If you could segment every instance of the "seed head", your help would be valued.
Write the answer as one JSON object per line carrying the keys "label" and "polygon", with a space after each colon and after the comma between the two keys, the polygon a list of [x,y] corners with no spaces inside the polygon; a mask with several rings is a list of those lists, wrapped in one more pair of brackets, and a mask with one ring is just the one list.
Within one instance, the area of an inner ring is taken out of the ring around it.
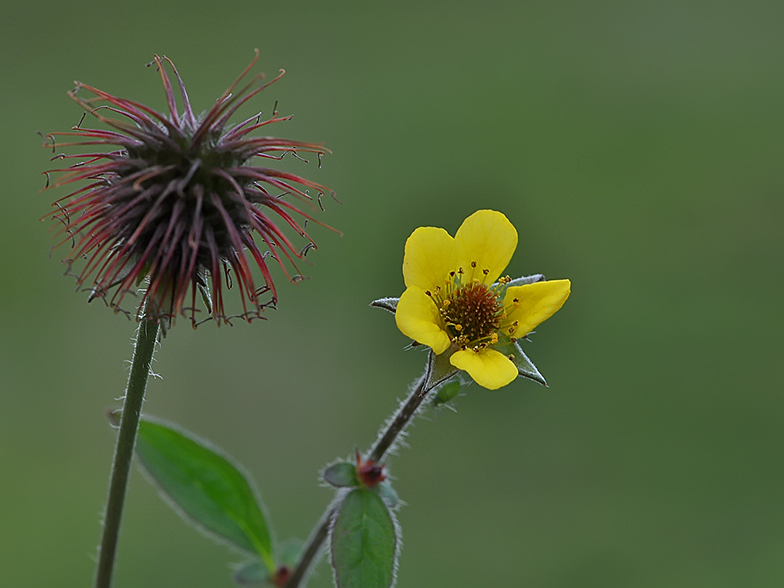
{"label": "seed head", "polygon": [[[298,159],[303,151],[317,154],[319,165],[326,150],[317,144],[264,136],[251,136],[251,132],[292,117],[278,115],[276,109],[264,120],[260,113],[230,127],[227,123],[239,108],[285,73],[262,85],[262,73],[233,93],[258,59],[258,50],[254,59],[208,112],[195,117],[184,84],[170,58],[156,56],[151,64],[160,72],[168,107],[168,114],[80,83],[68,95],[85,110],[82,121],[69,132],[47,134],[47,147],[88,147],[87,153],[55,155],[56,160],[76,160],[71,166],[47,171],[61,175],[51,187],[85,183],[54,203],[56,210],[48,216],[61,222],[59,245],[70,243],[73,252],[64,261],[80,286],[89,282],[89,300],[100,298],[119,312],[124,297],[147,281],[136,317],[166,322],[183,313],[195,324],[211,316],[218,324],[231,320],[224,310],[224,290],[237,286],[245,320],[260,317],[264,308],[277,303],[277,294],[266,260],[272,257],[289,277],[284,258],[294,267],[293,281],[300,277],[294,261],[316,245],[304,229],[310,216],[285,199],[305,201],[314,209],[312,189],[320,206],[325,187],[288,172],[256,165],[260,159],[281,160],[287,153]],[[296,247],[277,224],[280,220],[306,241],[304,248]],[[183,104],[180,113],[165,65],[170,67],[176,79]],[[88,128],[81,126],[87,113],[109,128]],[[197,291],[207,310],[198,317]],[[84,89],[95,96],[85,99],[76,95]],[[56,137],[69,137],[68,142],[56,144]],[[254,264],[260,271],[262,283],[254,275]]]}

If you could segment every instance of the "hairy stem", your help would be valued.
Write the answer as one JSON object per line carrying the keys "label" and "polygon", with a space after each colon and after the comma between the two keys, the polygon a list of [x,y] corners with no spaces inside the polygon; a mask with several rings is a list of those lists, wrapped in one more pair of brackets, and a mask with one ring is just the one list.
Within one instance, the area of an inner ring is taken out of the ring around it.
{"label": "hairy stem", "polygon": [[95,582],[95,588],[109,588],[111,584],[123,509],[131,463],[136,439],[141,411],[159,326],[155,320],[142,320],[139,325],[131,368],[124,400],[111,474],[107,504],[104,519]]}
{"label": "hairy stem", "polygon": [[[411,421],[423,401],[439,382],[432,382],[430,378],[433,362],[432,351],[427,366],[423,374],[416,383],[410,395],[389,421],[368,453],[366,459],[379,463]],[[329,527],[333,512],[334,505],[330,505],[311,534],[296,566],[285,588],[299,588],[307,573],[318,558],[329,533]]]}
{"label": "hairy stem", "polygon": [[408,398],[389,422],[380,436],[367,455],[366,459],[379,463],[393,445],[399,436],[405,429],[433,386],[427,387],[429,373],[429,364],[425,372],[420,378]]}

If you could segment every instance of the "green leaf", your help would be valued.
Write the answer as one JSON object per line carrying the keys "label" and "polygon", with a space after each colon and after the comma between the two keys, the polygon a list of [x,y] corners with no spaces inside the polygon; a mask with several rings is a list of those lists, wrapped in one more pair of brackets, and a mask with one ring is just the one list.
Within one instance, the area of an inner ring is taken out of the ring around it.
{"label": "green leaf", "polygon": [[378,492],[373,489],[357,488],[352,490],[345,496],[333,521],[331,532],[331,557],[334,577],[337,588],[390,588],[393,584],[398,542],[395,525],[392,514]]}
{"label": "green leaf", "polygon": [[360,485],[355,464],[340,461],[329,466],[324,470],[323,477],[325,481],[335,487],[355,487]]}
{"label": "green leaf", "polygon": [[204,441],[169,424],[143,417],[140,423],[136,452],[144,471],[180,514],[199,528],[241,550],[261,557],[270,573],[274,572],[271,533],[253,487],[244,473],[216,448]]}

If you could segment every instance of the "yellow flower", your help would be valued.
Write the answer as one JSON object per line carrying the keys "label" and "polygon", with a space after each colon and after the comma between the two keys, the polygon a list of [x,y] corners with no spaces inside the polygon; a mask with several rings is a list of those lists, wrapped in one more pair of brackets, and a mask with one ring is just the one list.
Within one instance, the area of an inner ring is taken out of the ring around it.
{"label": "yellow flower", "polygon": [[519,375],[515,360],[516,341],[526,335],[561,308],[570,293],[570,280],[540,281],[517,286],[516,281],[502,275],[517,246],[517,230],[501,212],[481,210],[467,217],[453,238],[443,228],[421,227],[415,230],[406,242],[403,269],[406,290],[397,303],[395,315],[397,324],[402,333],[419,343],[429,346],[437,356],[448,352],[451,365],[466,372],[483,388],[496,389],[508,384]]}

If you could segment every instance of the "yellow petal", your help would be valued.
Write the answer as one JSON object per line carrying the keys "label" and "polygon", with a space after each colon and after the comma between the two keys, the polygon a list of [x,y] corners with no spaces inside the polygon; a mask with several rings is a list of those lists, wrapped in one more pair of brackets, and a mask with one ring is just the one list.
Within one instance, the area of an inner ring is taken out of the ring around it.
{"label": "yellow petal", "polygon": [[[469,279],[475,277],[487,284],[494,282],[502,273],[508,264],[516,248],[518,240],[517,231],[505,215],[499,212],[490,210],[480,210],[468,217],[457,231],[455,238],[457,249],[457,261],[459,266],[463,268]],[[471,262],[476,262],[477,266],[472,277]],[[484,269],[489,270],[487,277],[481,273]]]}
{"label": "yellow petal", "polygon": [[493,349],[484,349],[477,352],[467,349],[455,352],[450,359],[451,364],[456,368],[466,371],[476,383],[485,388],[495,390],[512,382],[518,375],[518,369],[508,357]]}
{"label": "yellow petal", "polygon": [[437,286],[443,287],[444,282],[450,271],[456,270],[456,256],[455,241],[444,229],[432,227],[421,227],[416,229],[406,241],[403,268],[404,280],[407,287],[415,286],[424,290],[433,290]]}
{"label": "yellow petal", "polygon": [[408,287],[399,300],[395,314],[395,318],[398,328],[403,334],[420,343],[431,347],[436,354],[441,354],[452,344],[448,335],[441,326],[442,322],[437,308],[433,300],[419,287]]}
{"label": "yellow petal", "polygon": [[[537,326],[552,316],[564,304],[570,293],[570,280],[553,280],[507,288],[504,300],[504,307],[509,309],[507,317],[501,324],[501,330],[517,338],[523,337],[529,333]],[[519,321],[513,333],[509,333],[510,324],[515,321]],[[515,308],[514,299],[519,302]]]}

